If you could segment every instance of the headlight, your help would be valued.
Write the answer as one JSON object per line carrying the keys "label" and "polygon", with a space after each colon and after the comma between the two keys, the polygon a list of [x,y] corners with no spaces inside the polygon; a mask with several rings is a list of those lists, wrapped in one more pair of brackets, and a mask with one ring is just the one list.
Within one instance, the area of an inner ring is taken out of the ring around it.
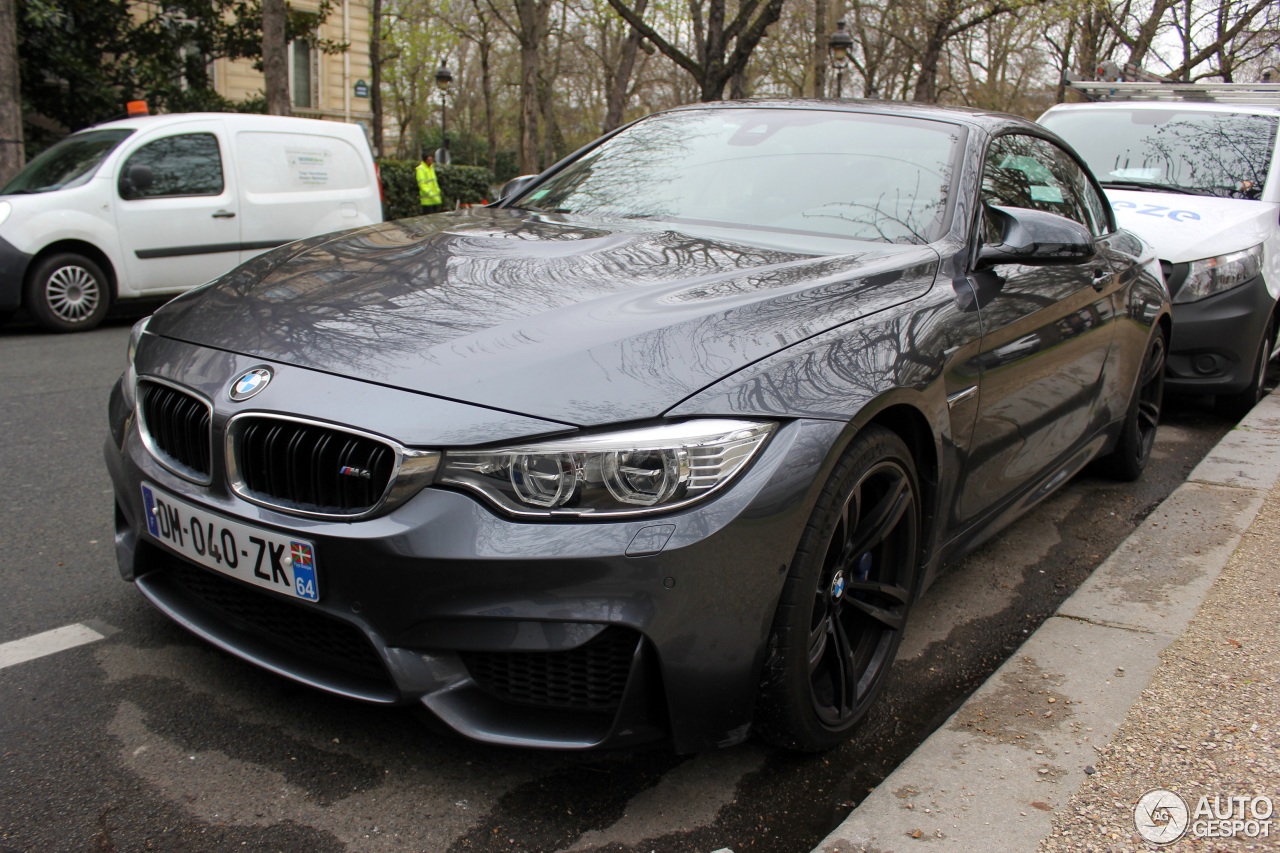
{"label": "headlight", "polygon": [[722,488],[741,471],[775,428],[777,424],[729,420],[695,420],[681,423],[480,451],[446,451],[437,483],[456,485],[479,493],[503,510],[518,515],[588,517],[611,517],[663,511],[692,504]]}
{"label": "headlight", "polygon": [[130,333],[127,349],[127,362],[129,366],[133,365],[135,361],[139,344],[151,317],[149,316],[136,322],[133,326]]}
{"label": "headlight", "polygon": [[1187,278],[1172,301],[1176,303],[1194,302],[1241,285],[1258,275],[1262,266],[1263,248],[1261,244],[1252,248],[1216,257],[1191,262]]}

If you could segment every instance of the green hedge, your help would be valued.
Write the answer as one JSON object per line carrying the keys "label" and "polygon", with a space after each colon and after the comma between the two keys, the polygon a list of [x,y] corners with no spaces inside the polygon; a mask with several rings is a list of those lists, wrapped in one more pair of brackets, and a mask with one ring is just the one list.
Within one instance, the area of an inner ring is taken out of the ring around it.
{"label": "green hedge", "polygon": [[[414,161],[383,159],[378,161],[384,196],[384,213],[387,220],[406,218],[421,215],[421,208],[415,174],[418,163]],[[436,164],[435,169],[443,197],[445,209],[452,209],[459,204],[473,204],[489,201],[490,186],[495,182],[491,171],[482,167],[454,165],[444,166]]]}

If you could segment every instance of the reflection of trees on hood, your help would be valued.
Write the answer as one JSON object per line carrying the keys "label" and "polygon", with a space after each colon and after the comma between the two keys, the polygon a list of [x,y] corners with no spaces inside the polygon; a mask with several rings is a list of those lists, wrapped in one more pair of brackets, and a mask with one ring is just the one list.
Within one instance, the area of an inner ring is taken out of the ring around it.
{"label": "reflection of trees on hood", "polygon": [[[761,357],[844,322],[919,295],[932,285],[937,255],[926,248],[885,248],[872,252],[820,257],[704,239],[642,223],[627,223],[608,231],[548,217],[519,216],[505,211],[482,211],[470,216],[442,216],[363,229],[343,237],[313,241],[310,249],[285,260],[273,252],[231,274],[198,301],[179,300],[201,309],[186,330],[180,310],[165,318],[173,336],[286,362],[464,399],[490,377],[528,377],[525,390],[568,403],[574,414],[606,419],[623,405],[647,406],[654,392],[672,403]],[[600,400],[598,380],[621,381],[619,393]],[[649,389],[627,400],[626,386]]]}

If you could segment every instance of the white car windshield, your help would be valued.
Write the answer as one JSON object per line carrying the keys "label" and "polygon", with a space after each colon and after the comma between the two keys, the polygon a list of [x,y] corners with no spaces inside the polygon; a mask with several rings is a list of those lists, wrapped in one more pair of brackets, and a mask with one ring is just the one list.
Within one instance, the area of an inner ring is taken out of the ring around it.
{"label": "white car windshield", "polygon": [[19,194],[48,192],[78,186],[90,178],[104,158],[124,139],[132,134],[133,130],[113,129],[81,132],[62,140],[37,156],[1,190],[0,194]]}
{"label": "white car windshield", "polygon": [[647,118],[609,139],[516,199],[510,206],[551,213],[647,219],[901,243],[928,243],[943,234],[948,195],[961,128],[947,123],[901,117],[818,110],[714,108],[671,112]]}
{"label": "white car windshield", "polygon": [[1103,186],[1157,189],[1230,198],[1256,198],[1261,195],[1271,164],[1280,116],[1170,109],[1065,109],[1042,116],[1041,123],[1063,137],[1084,159]]}

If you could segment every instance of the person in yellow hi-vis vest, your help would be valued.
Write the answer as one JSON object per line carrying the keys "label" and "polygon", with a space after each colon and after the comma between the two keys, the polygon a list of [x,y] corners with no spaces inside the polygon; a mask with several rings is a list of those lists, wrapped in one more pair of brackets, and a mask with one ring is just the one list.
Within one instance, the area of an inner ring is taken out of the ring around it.
{"label": "person in yellow hi-vis vest", "polygon": [[443,207],[443,198],[434,168],[435,159],[433,154],[424,152],[421,163],[417,167],[415,172],[423,214],[429,214],[439,212]]}

